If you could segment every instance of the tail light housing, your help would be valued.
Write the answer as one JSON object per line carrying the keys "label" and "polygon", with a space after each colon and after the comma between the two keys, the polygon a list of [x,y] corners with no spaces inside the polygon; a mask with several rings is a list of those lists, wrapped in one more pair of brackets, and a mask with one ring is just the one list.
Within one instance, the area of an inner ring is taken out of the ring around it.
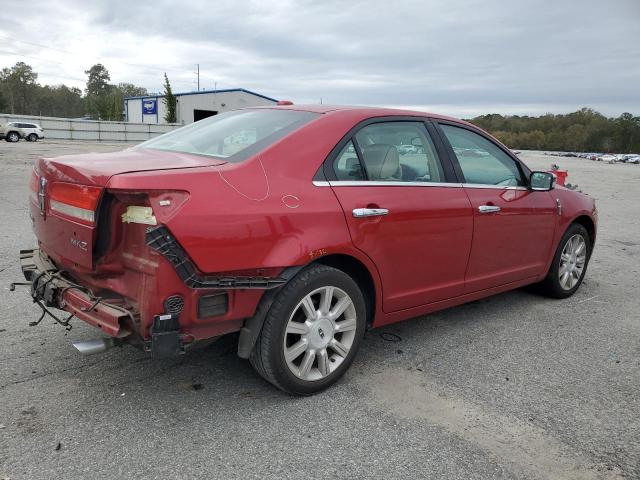
{"label": "tail light housing", "polygon": [[39,204],[38,194],[39,192],[39,186],[40,178],[35,169],[33,169],[29,181],[30,198],[37,204]]}
{"label": "tail light housing", "polygon": [[51,211],[84,224],[91,225],[95,225],[97,207],[104,189],[100,187],[82,185],[63,182],[52,182],[48,188],[49,206]]}

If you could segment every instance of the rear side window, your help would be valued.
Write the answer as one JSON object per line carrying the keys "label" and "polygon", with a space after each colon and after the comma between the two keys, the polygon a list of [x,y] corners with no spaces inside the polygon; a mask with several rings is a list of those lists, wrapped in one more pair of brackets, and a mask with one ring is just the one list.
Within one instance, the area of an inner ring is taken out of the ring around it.
{"label": "rear side window", "polygon": [[230,162],[239,162],[259,152],[320,115],[315,113],[290,110],[261,109],[228,112],[202,120],[147,141],[135,147],[178,152],[222,158]]}
{"label": "rear side window", "polygon": [[464,128],[441,124],[442,129],[453,149],[465,179],[465,183],[502,186],[521,186],[525,185],[521,171],[517,163],[499,147],[482,136]]}
{"label": "rear side window", "polygon": [[422,122],[397,121],[376,123],[364,127],[355,134],[356,143],[350,141],[336,157],[333,167],[338,180],[358,180],[408,182],[445,182],[442,166],[436,154],[434,146]]}

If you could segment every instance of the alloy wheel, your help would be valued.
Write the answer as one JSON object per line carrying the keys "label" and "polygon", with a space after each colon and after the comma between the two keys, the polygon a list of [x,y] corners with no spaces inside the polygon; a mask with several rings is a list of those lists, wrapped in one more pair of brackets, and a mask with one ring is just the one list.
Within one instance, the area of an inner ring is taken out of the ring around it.
{"label": "alloy wheel", "polygon": [[587,247],[585,239],[579,234],[575,234],[567,241],[563,249],[560,259],[560,266],[558,271],[558,275],[560,286],[565,290],[569,290],[573,289],[580,279],[583,273],[586,264],[587,252]]}
{"label": "alloy wheel", "polygon": [[300,379],[311,381],[323,379],[336,370],[347,357],[355,340],[357,324],[357,314],[353,301],[346,292],[337,287],[327,286],[315,290],[305,296],[294,309],[285,328],[284,340],[284,356],[289,370]]}

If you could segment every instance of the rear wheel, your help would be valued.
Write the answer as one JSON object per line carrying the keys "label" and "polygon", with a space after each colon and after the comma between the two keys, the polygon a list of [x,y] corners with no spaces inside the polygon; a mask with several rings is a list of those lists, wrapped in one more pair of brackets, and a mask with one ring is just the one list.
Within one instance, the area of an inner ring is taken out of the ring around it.
{"label": "rear wheel", "polygon": [[20,138],[19,134],[16,132],[9,132],[6,137],[6,141],[9,142],[18,142]]}
{"label": "rear wheel", "polygon": [[554,298],[567,298],[575,293],[584,279],[591,253],[591,239],[585,227],[579,224],[572,224],[564,234],[558,246],[549,273],[541,285],[545,294]]}
{"label": "rear wheel", "polygon": [[28,135],[27,139],[31,142],[35,142],[39,139],[38,138],[37,134],[33,133],[32,133]]}
{"label": "rear wheel", "polygon": [[337,381],[349,367],[355,356],[364,334],[366,309],[362,292],[352,278],[338,269],[321,265],[314,265],[301,272],[289,282],[277,296],[270,310],[250,358],[251,363],[260,375],[275,386],[292,394],[309,395],[325,389]]}

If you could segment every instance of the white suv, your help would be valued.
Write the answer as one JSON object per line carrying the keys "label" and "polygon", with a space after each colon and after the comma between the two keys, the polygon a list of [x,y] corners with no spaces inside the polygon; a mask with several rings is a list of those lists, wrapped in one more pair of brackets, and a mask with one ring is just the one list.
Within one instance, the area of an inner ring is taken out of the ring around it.
{"label": "white suv", "polygon": [[20,138],[24,138],[28,141],[36,141],[44,138],[44,133],[42,128],[37,124],[21,122],[9,122],[0,132],[0,138],[4,137],[7,142],[17,142]]}

